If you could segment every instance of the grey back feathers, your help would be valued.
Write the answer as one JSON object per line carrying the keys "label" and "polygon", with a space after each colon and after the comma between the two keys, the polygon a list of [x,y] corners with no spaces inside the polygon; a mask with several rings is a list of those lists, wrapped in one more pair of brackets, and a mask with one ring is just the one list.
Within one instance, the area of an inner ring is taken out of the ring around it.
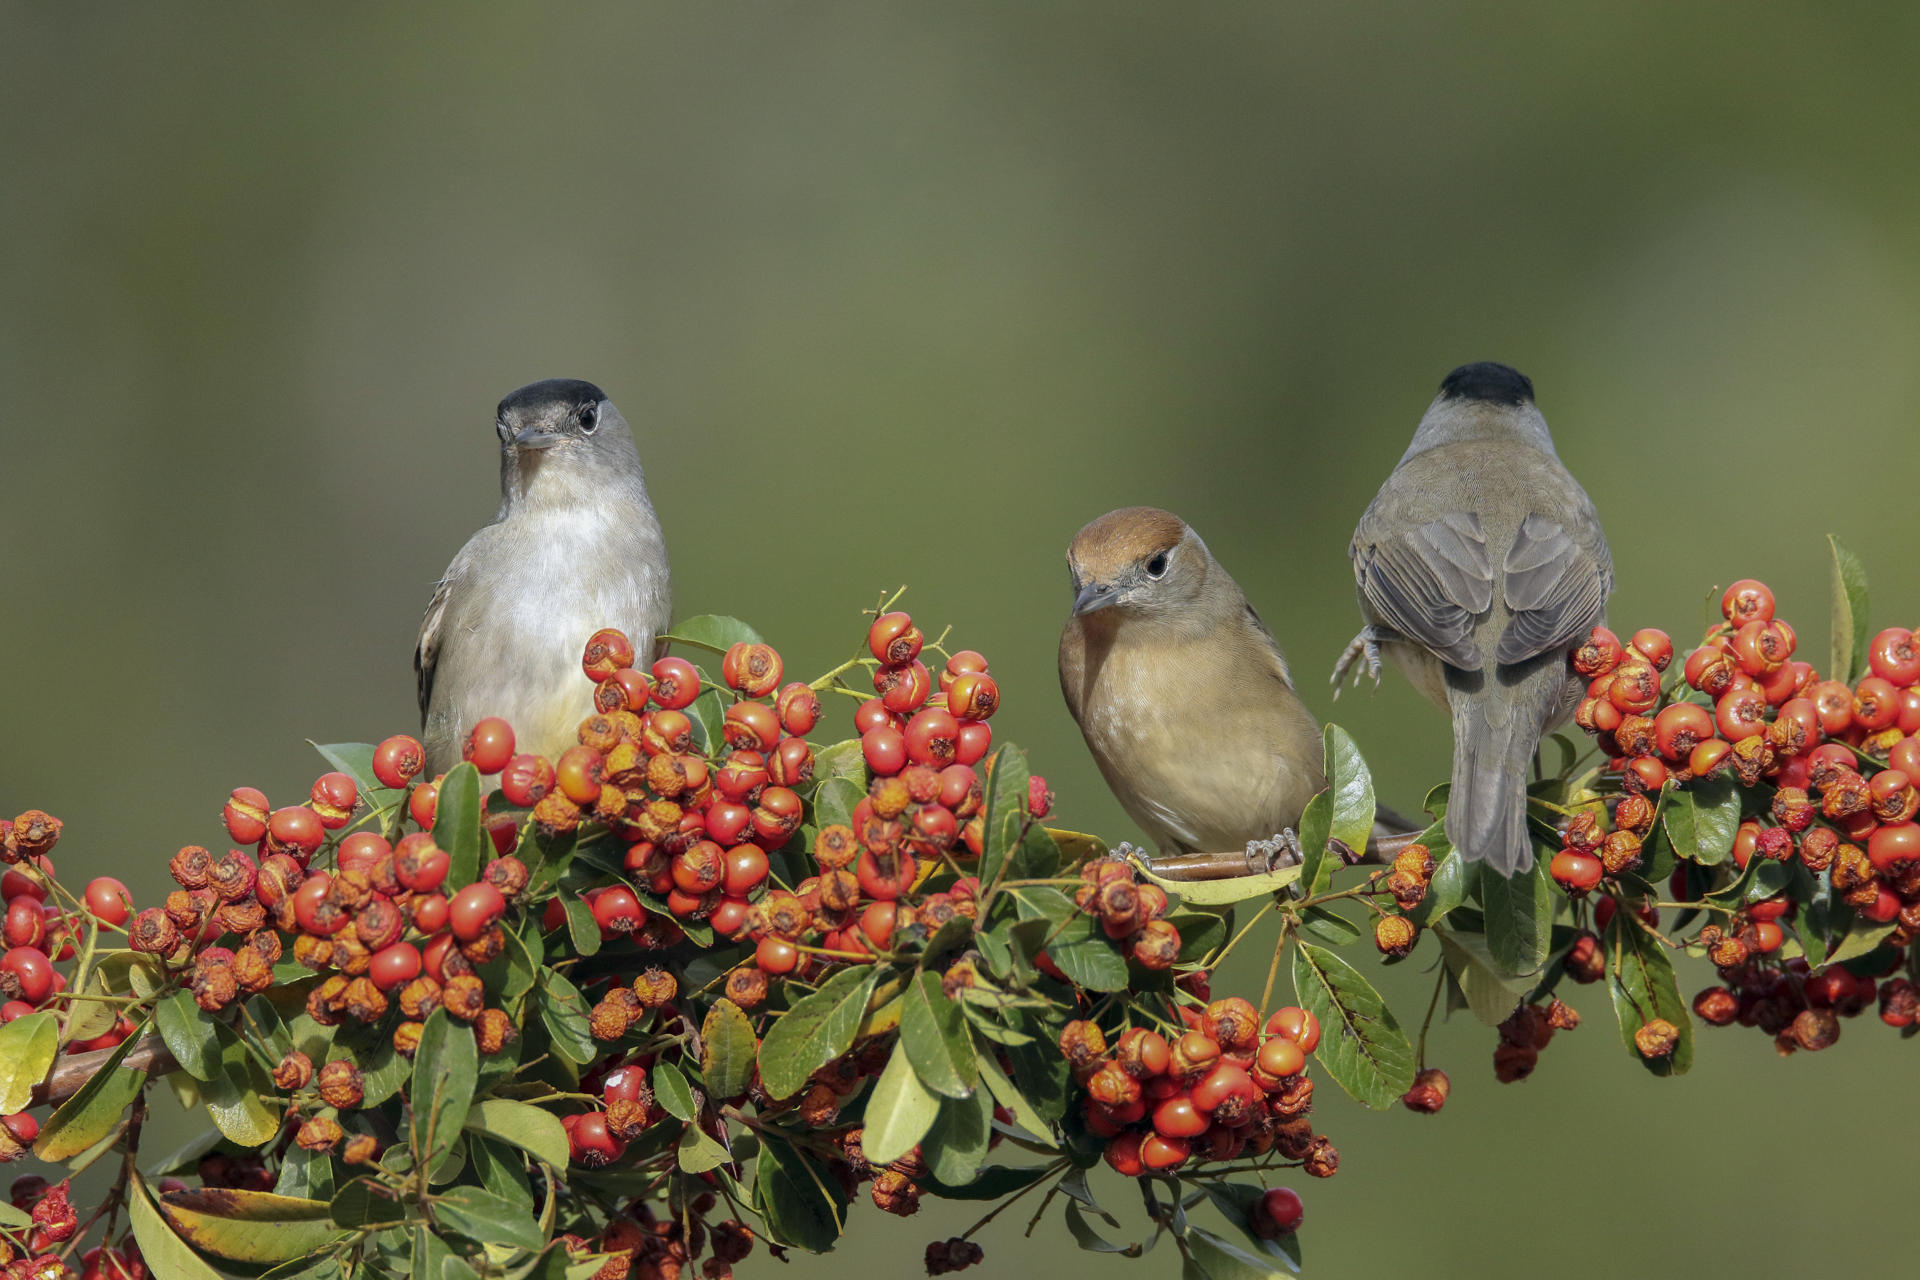
{"label": "grey back feathers", "polygon": [[553,756],[574,743],[576,727],[591,711],[591,686],[580,671],[581,650],[592,632],[608,625],[627,631],[643,661],[652,655],[656,635],[668,626],[671,602],[667,553],[629,425],[598,387],[580,380],[550,380],[521,388],[500,401],[494,424],[501,456],[501,504],[496,518],[469,538],[435,588],[416,645],[415,662],[429,772],[438,773],[458,761],[461,743],[475,721],[493,714],[512,722],[520,748]]}
{"label": "grey back feathers", "polygon": [[1569,713],[1578,696],[1566,654],[1603,618],[1614,577],[1609,551],[1594,505],[1558,459],[1528,378],[1502,365],[1484,363],[1455,369],[1425,413],[1406,453],[1361,519],[1350,547],[1362,612],[1385,637],[1384,650],[1424,694],[1448,708],[1454,722],[1455,758],[1446,829],[1455,846],[1510,876],[1532,862],[1524,815],[1526,771],[1541,736]]}

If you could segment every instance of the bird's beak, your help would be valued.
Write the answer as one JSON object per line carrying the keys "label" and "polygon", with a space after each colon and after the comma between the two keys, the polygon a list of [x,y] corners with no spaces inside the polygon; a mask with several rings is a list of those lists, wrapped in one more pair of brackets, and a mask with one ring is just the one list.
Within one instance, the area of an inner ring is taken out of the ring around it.
{"label": "bird's beak", "polygon": [[512,440],[512,447],[517,450],[543,450],[561,442],[566,438],[564,433],[549,431],[536,427],[528,427],[515,435]]}
{"label": "bird's beak", "polygon": [[1117,602],[1118,596],[1114,585],[1090,581],[1077,592],[1072,611],[1074,617],[1082,616],[1110,606]]}

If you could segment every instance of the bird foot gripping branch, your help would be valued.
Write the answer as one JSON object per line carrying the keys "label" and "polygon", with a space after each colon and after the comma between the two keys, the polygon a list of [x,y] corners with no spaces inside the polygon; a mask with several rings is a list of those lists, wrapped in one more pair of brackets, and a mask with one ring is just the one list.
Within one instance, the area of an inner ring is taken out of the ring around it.
{"label": "bird foot gripping branch", "polygon": [[[1597,759],[1574,752],[1530,796],[1558,853],[1508,880],[1446,845],[1444,787],[1428,797],[1438,820],[1383,867],[1346,867],[1375,820],[1371,778],[1344,732],[1325,731],[1328,786],[1301,815],[1299,865],[1210,883],[1175,881],[1084,836],[1050,828],[1052,793],[987,725],[1000,694],[980,655],[930,647],[905,614],[881,612],[862,651],[819,681],[784,683],[779,655],[730,618],[684,622],[675,643],[718,658],[719,682],[677,655],[640,670],[624,636],[596,635],[584,662],[597,710],[556,762],[518,751],[508,725],[476,725],[459,766],[428,780],[417,741],[322,749],[334,767],[297,806],[240,787],[225,808],[229,851],[184,847],[168,864],[179,889],[142,911],[104,877],[74,896],[53,873],[60,822],[33,810],[0,827],[8,950],[0,960],[0,1155],[118,1169],[105,1200],[82,1207],[36,1174],[15,1181],[0,1260],[23,1275],[206,1275],[207,1258],[278,1276],[726,1276],[757,1248],[826,1250],[849,1228],[855,1192],[904,1217],[927,1195],[989,1201],[980,1226],[1022,1201],[1100,1251],[1142,1252],[1163,1239],[1202,1274],[1279,1275],[1298,1269],[1303,1205],[1276,1177],[1332,1175],[1340,1156],[1310,1114],[1316,1080],[1330,1080],[1371,1107],[1442,1111],[1453,1083],[1425,1054],[1440,996],[1493,1028],[1495,1078],[1525,1079],[1554,1035],[1579,1026],[1559,984],[1606,983],[1626,1054],[1662,1076],[1690,1069],[1695,1019],[1759,1027],[1785,1051],[1825,1049],[1865,1009],[1911,1035],[1920,913],[1920,659],[1906,630],[1867,635],[1858,568],[1836,547],[1842,582],[1833,682],[1793,659],[1794,636],[1755,583],[1728,591],[1727,620],[1677,666],[1663,634],[1594,632],[1576,654]],[[1433,1004],[1413,1037],[1348,957],[1369,928],[1386,964],[1438,950]],[[206,1140],[160,1169],[140,1151],[145,1089],[162,1076],[214,1121]],[[1271,915],[1279,937],[1261,998],[1213,997],[1209,976]],[[927,1248],[930,1275],[979,1262],[978,1227]],[[854,700],[856,737],[816,747],[822,698]],[[1111,1216],[1099,1164],[1137,1183],[1145,1220]],[[1682,1000],[1675,951],[1715,964],[1721,982]]]}

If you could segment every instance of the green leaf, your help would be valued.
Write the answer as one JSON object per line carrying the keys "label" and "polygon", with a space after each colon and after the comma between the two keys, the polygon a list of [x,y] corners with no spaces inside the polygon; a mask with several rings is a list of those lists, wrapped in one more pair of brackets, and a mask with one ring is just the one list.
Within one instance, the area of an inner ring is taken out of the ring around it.
{"label": "green leaf", "polygon": [[1481,864],[1478,877],[1488,948],[1496,969],[1509,976],[1537,973],[1550,953],[1551,929],[1554,908],[1545,859],[1535,856],[1529,869],[1509,879]]}
{"label": "green leaf", "polygon": [[[1616,910],[1604,934],[1608,954],[1607,985],[1624,1043],[1630,1054],[1655,1075],[1681,1075],[1691,1067],[1693,1051],[1693,1030],[1688,1006],[1678,990],[1671,959],[1659,941],[1641,924],[1631,910]],[[1663,1018],[1677,1028],[1680,1035],[1673,1055],[1663,1059],[1643,1059],[1635,1046],[1634,1035],[1648,1020]]]}
{"label": "green leaf", "polygon": [[939,1098],[927,1089],[913,1068],[905,1045],[897,1042],[875,1085],[867,1106],[862,1146],[870,1162],[882,1165],[905,1155],[924,1138],[939,1113]]}
{"label": "green leaf", "polygon": [[27,1110],[33,1089],[46,1077],[58,1052],[59,1040],[57,1016],[48,1010],[23,1016],[0,1027],[0,1114],[11,1114]]}
{"label": "green leaf", "polygon": [[1052,1169],[1045,1165],[1017,1166],[992,1165],[982,1168],[971,1182],[963,1186],[951,1186],[929,1176],[917,1180],[926,1190],[942,1199],[969,1201],[998,1200],[1053,1175]]}
{"label": "green leaf", "polygon": [[294,1198],[330,1201],[334,1191],[331,1157],[324,1153],[313,1153],[294,1145],[282,1156],[280,1169],[274,1190],[276,1194]]}
{"label": "green leaf", "polygon": [[579,1065],[590,1063],[599,1051],[591,1033],[587,1005],[581,993],[565,976],[550,968],[542,968],[536,998],[542,1020],[552,1039],[554,1049],[562,1058]]}
{"label": "green leaf", "polygon": [[72,1097],[62,1104],[44,1124],[32,1151],[37,1158],[51,1163],[64,1161],[82,1152],[104,1137],[118,1122],[129,1103],[140,1094],[148,1075],[145,1070],[122,1070],[122,1062],[139,1037],[130,1035]]}
{"label": "green leaf", "polygon": [[11,1202],[0,1202],[0,1229],[31,1229],[34,1224],[30,1214],[14,1206]]}
{"label": "green leaf", "polygon": [[570,1158],[570,1144],[561,1120],[544,1109],[525,1102],[496,1098],[478,1101],[472,1105],[465,1122],[465,1128],[520,1148],[555,1170],[565,1170]]}
{"label": "green leaf", "polygon": [[1834,679],[1853,684],[1866,673],[1869,632],[1867,576],[1859,558],[1834,535],[1828,534],[1831,556],[1831,615],[1829,671]]}
{"label": "green leaf", "polygon": [[431,1168],[451,1149],[465,1124],[477,1083],[478,1055],[471,1028],[451,1018],[444,1009],[437,1009],[427,1018],[414,1057],[410,1096],[412,1110],[411,1141],[418,1163]]}
{"label": "green leaf", "polygon": [[[1141,876],[1180,898],[1185,904],[1195,906],[1224,906],[1259,898],[1267,898],[1301,880],[1303,866],[1288,867],[1273,872],[1208,881],[1183,881],[1160,876],[1142,864],[1135,864]],[[1307,842],[1302,836],[1303,849]]]}
{"label": "green leaf", "polygon": [[1030,772],[1025,755],[1017,746],[1010,743],[1000,746],[993,758],[987,786],[983,826],[986,842],[979,870],[981,885],[991,885],[1001,874],[1005,863],[1019,837],[1028,798]]}
{"label": "green leaf", "polygon": [[166,1280],[221,1280],[220,1275],[179,1238],[154,1206],[148,1186],[137,1173],[132,1176],[128,1199],[130,1221],[143,1258],[153,1274]]}
{"label": "green leaf", "polygon": [[1181,944],[1176,963],[1181,964],[1196,963],[1226,943],[1231,925],[1231,912],[1221,913],[1195,911],[1176,911],[1165,918],[1179,933]]}
{"label": "green leaf", "polygon": [[951,1099],[971,1096],[980,1076],[972,1044],[961,1007],[944,994],[940,975],[923,971],[906,988],[900,1026],[901,1042],[923,1084],[935,1092]]}
{"label": "green leaf", "polygon": [[1284,1270],[1213,1233],[1196,1226],[1188,1229],[1184,1237],[1192,1261],[1207,1280],[1278,1280],[1288,1274],[1298,1274],[1298,1266],[1292,1266]]}
{"label": "green leaf", "polygon": [[676,1157],[678,1166],[683,1172],[694,1174],[708,1171],[731,1162],[731,1157],[725,1148],[695,1125],[689,1124],[683,1131],[677,1144]]}
{"label": "green leaf", "polygon": [[183,1069],[200,1081],[212,1081],[220,1070],[220,1048],[211,1030],[213,1020],[205,1016],[187,990],[176,990],[156,1003],[154,1011],[156,1027],[168,1050]]}
{"label": "green leaf", "polygon": [[867,774],[863,746],[860,738],[841,740],[818,751],[814,755],[814,777],[817,784],[836,778],[849,780],[864,793]]}
{"label": "green leaf", "polygon": [[837,777],[820,782],[813,796],[814,816],[817,826],[850,825],[852,812],[865,795],[865,789],[849,778]]}
{"label": "green leaf", "polygon": [[702,1074],[708,1093],[713,1097],[722,1099],[734,1097],[746,1091],[751,1082],[758,1044],[751,1022],[743,1011],[729,999],[721,997],[709,1012],[702,1026]]}
{"label": "green leaf", "polygon": [[1746,868],[1726,887],[1706,894],[1703,900],[1719,906],[1734,908],[1778,893],[1788,885],[1793,875],[1791,864],[1755,856],[1751,858]]}
{"label": "green leaf", "polygon": [[600,926],[591,908],[582,897],[562,894],[561,898],[569,937],[578,955],[588,957],[597,954],[602,943]]}
{"label": "green leaf", "polygon": [[158,1209],[176,1235],[200,1251],[233,1261],[272,1264],[318,1253],[342,1233],[332,1220],[328,1202],[247,1190],[207,1188],[169,1192],[158,1197]]}
{"label": "green leaf", "polygon": [[1347,946],[1363,937],[1361,928],[1327,907],[1315,905],[1305,908],[1301,913],[1301,931],[1320,941],[1336,946]]}
{"label": "green leaf", "polygon": [[1407,914],[1423,927],[1437,924],[1465,901],[1473,884],[1472,866],[1445,838],[1443,823],[1436,823],[1420,836],[1418,843],[1425,845],[1435,861],[1435,868],[1422,902]]}
{"label": "green leaf", "polygon": [[762,636],[752,626],[737,618],[724,615],[700,615],[679,621],[670,632],[657,637],[658,643],[683,643],[692,647],[722,654],[735,643],[764,643]]}
{"label": "green leaf", "polygon": [[992,1134],[992,1100],[987,1091],[977,1090],[972,1096],[961,1099],[945,1099],[940,1104],[939,1113],[921,1145],[922,1155],[934,1177],[946,1184],[962,1186],[973,1180],[986,1156]]}
{"label": "green leaf", "polygon": [[1331,838],[1342,841],[1357,853],[1365,851],[1373,827],[1376,809],[1375,795],[1370,773],[1357,747],[1347,733],[1336,725],[1328,724],[1324,731],[1325,770],[1332,799]]}
{"label": "green leaf", "polygon": [[351,1178],[335,1195],[329,1205],[329,1211],[334,1221],[344,1227],[354,1229],[404,1221],[408,1215],[408,1205],[396,1199],[370,1177]]}
{"label": "green leaf", "polygon": [[1092,1252],[1117,1254],[1129,1257],[1138,1257],[1145,1251],[1138,1242],[1124,1245],[1111,1242],[1104,1237],[1089,1223],[1076,1202],[1070,1198],[1065,1201],[1064,1215],[1069,1232],[1081,1249]]}
{"label": "green leaf", "polygon": [[1496,970],[1482,935],[1436,929],[1447,968],[1461,988],[1470,1009],[1479,1020],[1488,1026],[1496,1026],[1510,1014],[1531,989],[1532,979],[1504,977]]}
{"label": "green leaf", "polygon": [[1279,1261],[1288,1271],[1298,1274],[1302,1263],[1302,1253],[1296,1234],[1289,1232],[1269,1240],[1253,1234],[1250,1227],[1257,1206],[1264,1197],[1266,1191],[1258,1185],[1220,1181],[1210,1181],[1200,1184],[1207,1196],[1224,1217],[1241,1231],[1243,1237],[1255,1252]]}
{"label": "green leaf", "polygon": [[446,892],[452,893],[478,879],[484,855],[483,847],[488,841],[480,820],[480,777],[473,765],[464,762],[449,771],[442,780],[437,793],[433,834],[435,844],[449,854],[449,869],[445,883]]}
{"label": "green leaf", "polygon": [[876,965],[859,965],[834,974],[816,991],[796,1002],[770,1029],[760,1045],[759,1060],[762,1082],[771,1098],[781,1099],[793,1096],[805,1085],[812,1073],[850,1048],[878,978]]}
{"label": "green leaf", "polygon": [[1026,1099],[999,1066],[991,1052],[978,1055],[977,1059],[981,1076],[995,1102],[1010,1113],[1013,1123],[1036,1137],[1045,1139],[1051,1132],[1051,1127],[1047,1120],[1033,1104]]}
{"label": "green leaf", "polygon": [[1064,1058],[1051,1043],[1052,1036],[1036,1038],[1027,1044],[1007,1046],[1007,1054],[1012,1064],[1014,1078],[1023,1096],[1031,1102],[1039,1115],[1048,1120],[1057,1120],[1065,1114],[1069,1096],[1069,1068]]}
{"label": "green leaf", "polygon": [[1740,797],[1731,778],[1718,778],[1696,781],[1669,793],[1663,806],[1663,824],[1677,856],[1705,865],[1718,865],[1730,855],[1740,820]]}
{"label": "green leaf", "polygon": [[202,1103],[217,1127],[228,1140],[245,1147],[258,1147],[270,1141],[281,1132],[281,1115],[264,1104],[264,1099],[276,1093],[234,1031],[224,1024],[215,1024],[208,1041],[218,1052],[216,1071],[202,1085]]}
{"label": "green leaf", "polygon": [[1377,1110],[1387,1108],[1411,1087],[1414,1075],[1414,1052],[1396,1019],[1366,979],[1333,952],[1304,943],[1297,944],[1291,969],[1296,992],[1302,1006],[1315,1014],[1323,1027],[1323,1038],[1316,1057],[1338,1084],[1356,1099]]}
{"label": "green leaf", "polygon": [[1096,925],[1093,917],[1082,914],[1073,917],[1055,932],[1044,950],[1073,983],[1092,991],[1109,992],[1125,990],[1129,986],[1130,977],[1125,957]]}
{"label": "green leaf", "polygon": [[698,1119],[699,1104],[684,1073],[672,1062],[663,1060],[656,1063],[652,1075],[652,1085],[656,1099],[665,1111],[684,1122],[693,1123]]}
{"label": "green leaf", "polygon": [[529,1212],[510,1201],[477,1187],[459,1186],[440,1194],[432,1201],[431,1214],[442,1227],[484,1244],[502,1244],[532,1251],[543,1249],[547,1238]]}
{"label": "green leaf", "polygon": [[820,1167],[818,1163],[782,1138],[765,1132],[756,1167],[756,1197],[771,1234],[779,1241],[817,1254],[831,1250],[844,1229],[847,1199],[837,1179]]}
{"label": "green leaf", "polygon": [[1302,859],[1298,871],[1298,880],[1309,897],[1330,886],[1333,871],[1341,861],[1329,851],[1333,820],[1331,792],[1324,790],[1309,798],[1299,821],[1296,833],[1302,852]]}

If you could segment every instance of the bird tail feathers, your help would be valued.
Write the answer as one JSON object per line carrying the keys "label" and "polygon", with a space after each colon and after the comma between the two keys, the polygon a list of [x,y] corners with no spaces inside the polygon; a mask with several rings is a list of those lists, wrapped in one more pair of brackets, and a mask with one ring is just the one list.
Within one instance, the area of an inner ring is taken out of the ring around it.
{"label": "bird tail feathers", "polygon": [[[1528,769],[1542,730],[1537,718],[1516,707],[1490,708],[1485,694],[1472,695],[1450,690],[1455,740],[1453,769],[1445,825],[1450,842],[1468,861],[1483,861],[1505,878],[1532,867],[1533,854],[1526,818]],[[1508,713],[1497,719],[1486,714],[1492,708]]]}

